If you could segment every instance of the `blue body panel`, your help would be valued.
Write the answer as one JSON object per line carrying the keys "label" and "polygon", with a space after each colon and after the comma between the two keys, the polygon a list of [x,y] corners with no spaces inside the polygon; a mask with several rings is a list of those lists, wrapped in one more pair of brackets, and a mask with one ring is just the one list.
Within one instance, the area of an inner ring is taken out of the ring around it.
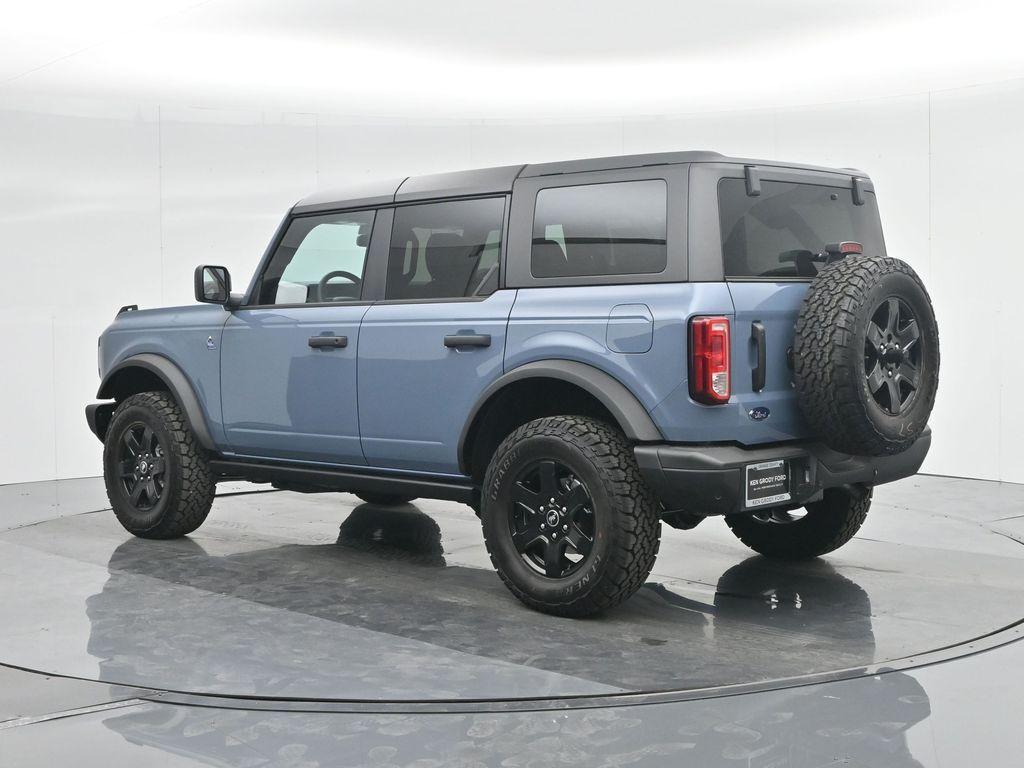
{"label": "blue body panel", "polygon": [[[735,442],[746,446],[806,437],[808,433],[799,411],[791,383],[786,351],[793,343],[795,317],[808,284],[802,282],[782,283],[757,282],[717,283],[731,296],[729,312],[718,312],[709,305],[699,306],[694,314],[727,314],[731,321],[732,396],[727,404],[709,406],[696,403],[689,397],[689,383],[685,381],[649,412],[669,442]],[[765,389],[755,394],[752,387],[752,372],[756,362],[756,354],[751,339],[751,323],[756,320],[765,324],[767,339],[767,372]],[[770,415],[766,420],[753,420],[748,413],[755,407],[768,407]]]}
{"label": "blue body panel", "polygon": [[[739,413],[733,439],[743,444],[788,440],[807,437],[809,430],[798,407],[792,383],[792,371],[788,359],[788,352],[794,342],[794,327],[799,310],[808,287],[808,282],[779,282],[754,281],[728,283],[735,309],[732,339],[734,377],[731,402]],[[750,373],[756,365],[756,351],[751,339],[751,326],[754,321],[760,322],[766,330],[766,376],[764,390],[753,393]],[[770,417],[764,421],[753,421],[747,415],[754,406],[770,408]]]}
{"label": "blue body panel", "polygon": [[[168,358],[180,368],[192,386],[203,410],[213,439],[220,446],[225,444],[220,392],[220,344],[222,329],[230,314],[221,307],[213,305],[193,305],[189,306],[126,312],[119,314],[100,338],[99,365],[101,379],[116,365],[130,356],[146,353],[156,354]],[[208,348],[212,337],[214,349]]]}
{"label": "blue body panel", "polygon": [[[733,314],[732,301],[725,283],[667,283],[635,285],[521,289],[510,322],[505,364],[506,371],[536,360],[565,359],[582,362],[604,371],[627,387],[650,413],[661,415],[653,419],[667,440],[708,439],[688,436],[699,433],[707,408],[690,400],[687,394],[687,332],[689,318],[696,314]],[[651,343],[648,352],[614,352],[615,346],[632,345],[634,349],[641,349],[642,311],[627,310],[631,318],[623,320],[622,306],[645,307],[650,314]],[[678,391],[684,395],[672,408],[659,410],[657,406]],[[633,330],[624,337],[622,324]],[[610,349],[609,336],[616,342]]]}
{"label": "blue body panel", "polygon": [[[363,452],[369,465],[392,469],[412,469],[440,473],[459,473],[458,440],[471,409],[481,392],[503,372],[502,361],[509,315],[516,297],[515,290],[500,290],[483,300],[443,301],[375,304],[364,316],[360,333],[358,396]],[[492,338],[488,347],[447,348],[443,337],[454,334],[486,334]]]}
{"label": "blue body panel", "polygon": [[[481,301],[419,302],[235,310],[202,305],[121,314],[101,338],[101,373],[133,354],[156,353],[175,362],[193,385],[218,449],[227,454],[458,475],[458,440],[471,410],[483,390],[506,371],[540,360],[573,360],[593,366],[624,384],[647,410],[667,442],[735,442],[748,445],[802,438],[808,433],[792,392],[787,354],[806,282],[675,283],[502,290]],[[727,315],[732,321],[733,398],[725,405],[709,406],[694,402],[688,394],[688,321],[695,315]],[[756,361],[749,328],[755,320],[765,325],[768,340],[766,388],[753,393],[750,373]],[[445,348],[444,336],[458,333],[489,334],[490,347]],[[348,347],[323,351],[308,348],[308,337],[323,334],[346,335]],[[769,408],[770,418],[754,421],[747,415],[756,406]]]}
{"label": "blue body panel", "polygon": [[[332,306],[253,308],[236,310],[224,326],[221,350],[222,409],[228,451],[240,455],[365,465],[360,443],[356,380],[360,322],[369,306],[340,304]],[[313,349],[309,345],[310,337],[326,335],[347,337],[346,347]]]}
{"label": "blue body panel", "polygon": [[606,334],[606,344],[611,352],[633,354],[642,354],[650,351],[653,345],[654,318],[650,308],[645,304],[620,304],[612,307],[609,316]]}

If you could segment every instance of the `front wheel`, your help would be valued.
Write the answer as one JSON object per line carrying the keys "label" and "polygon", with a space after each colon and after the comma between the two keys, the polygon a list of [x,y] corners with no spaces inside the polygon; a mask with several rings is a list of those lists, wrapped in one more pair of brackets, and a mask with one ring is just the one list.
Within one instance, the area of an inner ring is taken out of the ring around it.
{"label": "front wheel", "polygon": [[209,468],[206,452],[199,446],[181,409],[167,392],[145,392],[128,397],[118,406],[106,434],[103,459],[106,490],[116,516],[126,530],[139,537],[158,539],[176,538],[192,532],[204,522],[212,505],[215,491],[215,482]]}
{"label": "front wheel", "polygon": [[661,536],[656,502],[641,476],[630,445],[619,431],[598,420],[582,417],[560,416],[534,420],[512,432],[497,449],[484,478],[481,513],[485,542],[492,563],[509,590],[526,605],[549,614],[578,617],[595,614],[621,603],[641,587],[652,569]]}
{"label": "front wheel", "polygon": [[726,515],[725,521],[736,536],[751,549],[767,557],[789,560],[809,559],[834,551],[849,541],[857,533],[864,521],[871,505],[872,492],[870,488],[843,487],[825,490],[821,501],[808,504],[803,510],[785,511],[766,510],[760,513]]}

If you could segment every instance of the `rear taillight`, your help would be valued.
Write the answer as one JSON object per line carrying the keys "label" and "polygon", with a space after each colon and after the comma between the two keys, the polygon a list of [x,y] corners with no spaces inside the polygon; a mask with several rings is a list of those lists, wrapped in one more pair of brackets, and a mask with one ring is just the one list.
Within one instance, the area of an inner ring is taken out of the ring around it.
{"label": "rear taillight", "polygon": [[719,404],[727,402],[730,396],[730,329],[729,318],[722,316],[694,317],[691,322],[690,349],[690,394],[694,400],[707,404]]}

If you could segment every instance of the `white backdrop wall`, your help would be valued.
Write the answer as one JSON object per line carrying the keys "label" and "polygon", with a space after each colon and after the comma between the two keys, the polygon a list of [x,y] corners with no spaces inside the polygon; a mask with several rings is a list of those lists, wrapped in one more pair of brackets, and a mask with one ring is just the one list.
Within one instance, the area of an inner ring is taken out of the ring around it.
{"label": "white backdrop wall", "polygon": [[1017,82],[873,101],[746,112],[611,118],[584,122],[464,120],[454,122],[355,118],[336,115],[210,110],[143,104],[78,103],[4,104],[0,109],[0,329],[5,369],[0,377],[0,483],[99,475],[101,446],[87,430],[82,411],[97,389],[96,338],[119,306],[135,302],[144,307],[191,302],[191,270],[200,262],[225,263],[241,284],[246,281],[284,211],[301,195],[351,177],[385,177],[491,165],[662,150],[711,149],[731,154],[862,168],[876,181],[890,253],[910,261],[928,285],[938,312],[943,359],[939,398],[932,421],[936,439],[925,472],[1024,482],[1024,456],[1016,436],[1024,432],[1024,356],[1015,352],[1024,262],[1015,248],[1024,195],[1020,180],[1020,128],[1024,115],[1024,82]]}

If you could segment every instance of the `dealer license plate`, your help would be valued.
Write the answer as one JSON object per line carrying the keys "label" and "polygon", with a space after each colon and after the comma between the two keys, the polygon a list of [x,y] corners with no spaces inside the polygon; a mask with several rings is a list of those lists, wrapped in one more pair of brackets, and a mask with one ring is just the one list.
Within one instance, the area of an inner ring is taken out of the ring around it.
{"label": "dealer license plate", "polygon": [[791,499],[788,467],[785,459],[746,465],[745,475],[746,479],[745,504],[747,508],[759,507],[784,502]]}

